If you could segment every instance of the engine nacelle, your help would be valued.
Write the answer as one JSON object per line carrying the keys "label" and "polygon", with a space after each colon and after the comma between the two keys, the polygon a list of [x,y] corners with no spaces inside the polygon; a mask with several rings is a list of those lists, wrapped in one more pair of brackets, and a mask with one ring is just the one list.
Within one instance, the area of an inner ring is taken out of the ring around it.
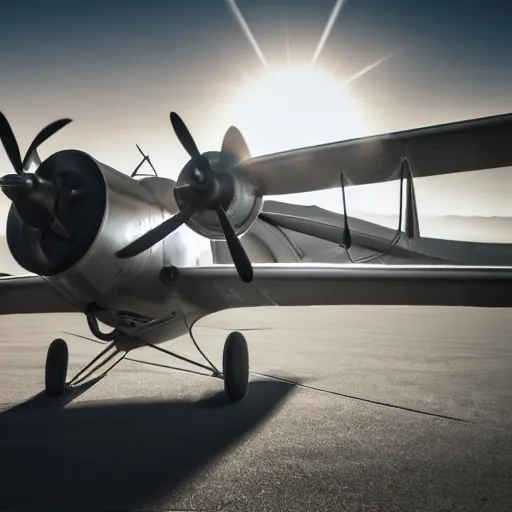
{"label": "engine nacelle", "polygon": [[[257,196],[255,186],[241,176],[233,175],[234,198],[226,212],[238,236],[242,235],[250,229],[261,210],[263,201],[261,196]],[[225,240],[216,212],[208,210],[192,216],[186,224],[197,233],[211,240]],[[238,161],[236,157],[227,153],[215,152],[206,152],[202,155],[209,160],[210,166],[214,172],[230,172],[229,168],[233,167]],[[195,170],[195,164],[190,160],[182,170],[175,185],[182,186],[191,182],[191,177]],[[184,208],[186,204],[180,204],[180,208]]]}
{"label": "engine nacelle", "polygon": [[[173,199],[164,207],[151,187],[99,162],[84,152],[73,150],[66,150],[54,154],[41,164],[35,173],[59,185],[58,219],[69,235],[69,239],[51,230],[45,230],[40,236],[36,245],[27,243],[28,237],[34,235],[18,214],[14,203],[9,211],[7,227],[7,240],[10,251],[17,262],[28,271],[47,276],[50,282],[71,300],[81,305],[100,300],[103,305],[124,303],[129,307],[129,298],[142,274],[154,276],[156,283],[164,261],[163,248],[160,244],[132,258],[121,259],[116,256],[116,252],[166,219],[177,207]],[[156,177],[159,182],[158,187],[159,193],[168,198],[173,198],[174,181]],[[158,290],[147,290],[148,301],[159,300]],[[151,279],[144,279],[146,287],[153,285]],[[143,298],[146,294],[137,289],[138,296]],[[46,258],[46,265],[40,264]]]}

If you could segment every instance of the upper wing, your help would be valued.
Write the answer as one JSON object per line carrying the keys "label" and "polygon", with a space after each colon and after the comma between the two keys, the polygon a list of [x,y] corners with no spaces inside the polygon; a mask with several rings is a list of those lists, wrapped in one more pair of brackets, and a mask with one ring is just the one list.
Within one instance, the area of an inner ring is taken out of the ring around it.
{"label": "upper wing", "polygon": [[345,173],[352,185],[359,185],[382,182],[397,178],[402,158],[407,157],[413,177],[420,177],[512,166],[512,113],[472,120],[350,140],[289,151],[244,160],[235,166],[235,172],[245,174],[263,195],[281,195],[328,189],[340,186],[340,172]]}
{"label": "upper wing", "polygon": [[13,314],[48,313],[77,312],[77,308],[57,294],[51,286],[41,277],[37,275],[23,275],[25,276],[4,277],[0,278],[0,315]]}
{"label": "upper wing", "polygon": [[234,267],[230,265],[218,265],[202,267],[179,268],[179,277],[175,284],[180,295],[210,312],[237,307],[266,306],[341,305],[391,305],[438,306],[512,307],[512,267],[423,266],[352,265],[266,264],[254,266],[254,281],[248,285],[241,281]]}

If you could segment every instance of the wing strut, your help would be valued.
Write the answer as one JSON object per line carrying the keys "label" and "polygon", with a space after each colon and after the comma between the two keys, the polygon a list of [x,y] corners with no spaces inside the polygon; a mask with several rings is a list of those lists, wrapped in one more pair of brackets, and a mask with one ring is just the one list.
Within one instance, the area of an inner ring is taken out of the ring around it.
{"label": "wing strut", "polygon": [[[411,239],[413,238],[420,237],[419,219],[413,179],[410,164],[407,158],[402,159],[402,175],[406,180],[406,207],[405,230],[406,236]],[[400,216],[403,214],[400,211]]]}
{"label": "wing strut", "polygon": [[343,172],[340,174],[341,188],[343,200],[344,229],[343,234],[343,240],[339,247],[343,249],[351,263],[368,263],[388,253],[400,240],[402,233],[402,227],[404,191],[403,183],[406,178],[407,182],[407,188],[406,229],[407,235],[410,239],[419,234],[417,211],[412,178],[410,167],[406,157],[403,157],[399,170],[400,179],[400,191],[398,225],[395,235],[393,239],[385,250],[377,254],[354,260],[349,251],[352,244],[351,235],[349,228],[345,191],[345,181],[346,177]]}
{"label": "wing strut", "polygon": [[345,188],[345,176],[342,171],[340,174],[340,179],[341,187],[343,202],[344,228],[343,233],[343,239],[342,244],[340,244],[341,249],[342,248],[346,250],[348,256],[348,250],[352,245],[352,240],[349,226],[348,221],[347,207],[346,203]]}

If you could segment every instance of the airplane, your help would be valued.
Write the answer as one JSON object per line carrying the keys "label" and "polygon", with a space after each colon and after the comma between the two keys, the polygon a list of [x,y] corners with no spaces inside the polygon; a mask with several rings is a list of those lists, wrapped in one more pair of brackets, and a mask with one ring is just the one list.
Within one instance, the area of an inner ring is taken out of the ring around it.
{"label": "airplane", "polygon": [[[227,398],[233,402],[246,396],[249,378],[249,352],[246,337],[235,330],[225,340],[221,370],[212,364],[195,339],[192,330],[198,320],[219,311],[238,307],[325,305],[379,305],[512,307],[512,265],[446,264],[446,257],[427,265],[372,264],[359,261],[343,264],[321,263],[286,263],[249,247],[257,225],[261,229],[281,228],[309,234],[315,222],[322,238],[334,241],[346,252],[355,244],[368,242],[360,232],[351,232],[346,207],[338,225],[318,222],[318,212],[306,219],[262,207],[264,197],[340,187],[343,197],[347,186],[399,180],[407,182],[406,236],[411,239],[419,238],[413,178],[511,166],[512,113],[304,148],[253,158],[241,133],[233,126],[226,131],[220,151],[200,152],[183,120],[173,111],[169,118],[175,133],[190,158],[175,181],[155,175],[142,177],[121,173],[80,150],[70,149],[56,152],[41,162],[36,149],[46,140],[72,121],[60,119],[41,130],[29,147],[23,160],[14,134],[5,116],[0,113],[0,138],[15,172],[0,178],[0,188],[12,202],[7,219],[6,236],[10,253],[27,274],[0,277],[0,314],[83,313],[92,335],[107,346],[68,382],[67,377],[69,351],[67,343],[59,337],[48,346],[45,369],[45,392],[55,398],[100,372],[103,377],[132,350],[147,346],[201,367],[222,380]],[[233,263],[186,264],[189,248],[177,229],[184,224],[214,245],[225,244]],[[160,345],[188,333],[206,365],[169,351]],[[257,254],[258,263],[253,263],[248,254]],[[111,328],[108,333],[101,329],[99,322]],[[149,159],[138,147],[145,163]]]}

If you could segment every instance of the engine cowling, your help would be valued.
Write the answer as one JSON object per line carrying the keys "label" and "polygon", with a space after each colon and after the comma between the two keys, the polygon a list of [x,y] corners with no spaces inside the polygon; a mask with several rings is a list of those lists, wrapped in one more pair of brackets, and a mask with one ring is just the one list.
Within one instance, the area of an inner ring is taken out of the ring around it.
{"label": "engine cowling", "polygon": [[[13,203],[8,216],[7,231],[7,240],[10,251],[18,263],[28,271],[49,277],[50,282],[66,295],[82,305],[97,301],[105,306],[129,302],[134,286],[143,273],[154,276],[155,283],[150,279],[146,281],[151,285],[158,284],[158,276],[164,261],[161,245],[132,258],[123,260],[114,256],[117,250],[162,222],[169,214],[152,192],[150,187],[96,160],[84,152],[73,150],[66,150],[54,154],[42,163],[37,170],[36,174],[58,185],[59,202],[61,196],[66,197],[66,190],[77,190],[64,206],[57,203],[60,213],[57,217],[69,236],[65,237],[48,229],[37,233],[24,222]],[[149,295],[148,301],[158,300],[159,296],[153,287],[153,293],[139,292],[141,296]],[[165,180],[168,184],[168,195],[174,186],[174,181]],[[47,266],[42,265],[39,257],[46,257]],[[160,189],[166,184],[159,182]],[[29,240],[29,236],[40,237]]]}
{"label": "engine cowling", "polygon": [[36,230],[27,225],[19,214],[15,202],[11,205],[8,216],[6,231],[7,242],[11,253],[19,265],[31,272],[42,275],[51,276],[65,271],[81,259],[91,247],[99,230],[105,214],[107,194],[105,180],[96,162],[86,154],[78,151],[62,151],[50,157],[37,168],[36,175],[46,179],[56,185],[58,198],[58,219],[70,236],[67,237],[48,229]]}
{"label": "engine cowling", "polygon": [[[238,237],[249,230],[257,218],[261,210],[263,201],[261,196],[257,195],[254,185],[239,175],[233,174],[229,169],[235,166],[238,161],[236,156],[225,153],[212,151],[203,153],[203,156],[207,158],[213,171],[220,173],[228,173],[233,187],[233,200],[226,208],[226,212]],[[211,210],[207,210],[193,215],[186,223],[195,232],[211,240],[225,240],[216,212]],[[176,183],[177,187],[184,186],[192,182],[192,176],[196,168],[192,159],[184,167],[180,173]],[[176,200],[180,209],[184,209],[186,205],[177,193]]]}

